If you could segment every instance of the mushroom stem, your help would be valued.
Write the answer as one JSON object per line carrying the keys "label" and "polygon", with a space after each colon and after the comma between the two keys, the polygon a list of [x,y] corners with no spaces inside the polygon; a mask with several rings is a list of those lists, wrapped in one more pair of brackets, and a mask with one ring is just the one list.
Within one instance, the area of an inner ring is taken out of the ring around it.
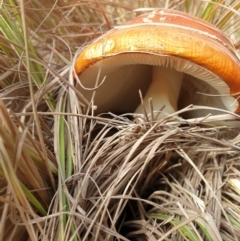
{"label": "mushroom stem", "polygon": [[[164,106],[163,112],[158,115],[158,119],[167,115],[163,113],[169,113],[168,114],[174,113],[177,109],[177,104],[180,90],[184,73],[176,71],[176,70],[170,67],[152,66],[152,81],[143,99],[145,109],[149,114],[150,108],[148,102],[149,99],[152,98],[153,104],[153,110],[158,111]],[[135,111],[135,113],[139,113],[143,114],[143,108],[141,104],[140,104]]]}

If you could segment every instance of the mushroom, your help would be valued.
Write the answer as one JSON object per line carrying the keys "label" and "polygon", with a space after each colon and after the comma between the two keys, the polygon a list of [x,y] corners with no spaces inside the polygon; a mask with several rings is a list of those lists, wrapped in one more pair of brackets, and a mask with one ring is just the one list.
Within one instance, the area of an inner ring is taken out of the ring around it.
{"label": "mushroom", "polygon": [[[142,91],[145,108],[149,111],[148,99],[152,98],[154,111],[158,111],[164,106],[163,112],[171,114],[177,110],[179,103],[198,104],[223,108],[237,113],[240,112],[240,66],[236,51],[230,41],[223,33],[210,23],[182,12],[166,9],[159,9],[150,13],[141,15],[124,25],[111,30],[85,47],[76,59],[75,65],[76,85],[79,91],[90,101],[95,90],[94,103],[97,107],[96,113],[112,112],[121,113],[143,113],[138,90]],[[205,112],[198,112],[197,116],[204,116]],[[185,92],[181,89],[185,87]]]}

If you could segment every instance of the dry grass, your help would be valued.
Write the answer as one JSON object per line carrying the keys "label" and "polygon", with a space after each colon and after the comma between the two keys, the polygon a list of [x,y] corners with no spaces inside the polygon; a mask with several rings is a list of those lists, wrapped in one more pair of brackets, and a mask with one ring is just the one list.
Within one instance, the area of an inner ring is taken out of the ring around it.
{"label": "dry grass", "polygon": [[[240,153],[238,116],[223,111],[223,115],[219,117],[210,116],[206,118],[194,120],[181,120],[176,114],[157,123],[152,120],[132,120],[131,116],[93,116],[85,101],[79,102],[76,96],[79,95],[71,84],[71,68],[77,50],[115,25],[121,24],[136,15],[146,11],[142,8],[162,7],[175,8],[201,17],[215,24],[226,33],[237,47],[240,41],[239,1],[231,1],[231,5],[227,5],[225,1],[190,1],[186,0],[178,1],[135,0],[129,1],[104,0],[68,1],[60,1],[6,1],[1,4],[0,31],[0,95],[1,99],[0,106],[0,185],[1,189],[0,204],[0,240],[153,240],[240,240],[239,205],[240,184],[239,153]],[[222,120],[228,126],[218,125],[216,121]],[[179,112],[185,112],[198,107],[189,107]]]}

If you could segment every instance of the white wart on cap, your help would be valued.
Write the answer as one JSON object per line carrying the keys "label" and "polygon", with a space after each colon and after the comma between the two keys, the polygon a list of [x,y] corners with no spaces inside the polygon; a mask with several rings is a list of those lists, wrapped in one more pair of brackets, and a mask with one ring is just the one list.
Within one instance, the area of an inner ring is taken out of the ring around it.
{"label": "white wart on cap", "polygon": [[[97,106],[97,113],[112,112],[119,113],[142,112],[138,89],[142,91],[144,98],[144,103],[148,112],[148,99],[152,97],[154,110],[158,111],[165,105],[164,112],[171,113],[177,110],[179,101],[190,104],[201,104],[222,108],[239,113],[240,109],[240,64],[234,48],[229,39],[214,26],[207,22],[179,11],[162,9],[136,17],[125,25],[111,30],[84,48],[76,60],[75,65],[75,71],[77,75],[76,86],[87,99],[91,99],[98,78],[100,83],[105,77],[104,83],[97,89],[93,104]],[[185,86],[194,86],[193,91],[187,91],[191,94],[179,96],[183,81]],[[203,92],[214,96],[209,97],[195,92]]]}

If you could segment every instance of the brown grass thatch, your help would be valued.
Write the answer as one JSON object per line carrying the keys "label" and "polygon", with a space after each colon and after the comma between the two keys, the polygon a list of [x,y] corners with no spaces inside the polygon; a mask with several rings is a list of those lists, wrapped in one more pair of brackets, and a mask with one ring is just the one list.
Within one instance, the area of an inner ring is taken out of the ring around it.
{"label": "brown grass thatch", "polygon": [[[155,7],[173,8],[199,16],[213,23],[224,31],[231,38],[239,52],[240,31],[239,2],[233,0],[230,4],[225,1],[158,1],[152,0],[114,1],[92,0],[47,2],[48,1],[5,1],[1,4],[0,31],[0,62],[0,117],[0,178],[1,193],[0,198],[0,240],[240,240],[240,223],[239,196],[240,190],[238,116],[223,111],[221,117],[209,116],[205,118],[192,120],[183,120],[175,114],[160,121],[137,119],[125,115],[93,116],[86,103],[77,101],[75,88],[69,83],[74,56],[77,50],[112,27],[123,23],[134,16]],[[182,113],[201,107],[191,106],[179,111]],[[215,121],[224,121],[219,125]]]}

